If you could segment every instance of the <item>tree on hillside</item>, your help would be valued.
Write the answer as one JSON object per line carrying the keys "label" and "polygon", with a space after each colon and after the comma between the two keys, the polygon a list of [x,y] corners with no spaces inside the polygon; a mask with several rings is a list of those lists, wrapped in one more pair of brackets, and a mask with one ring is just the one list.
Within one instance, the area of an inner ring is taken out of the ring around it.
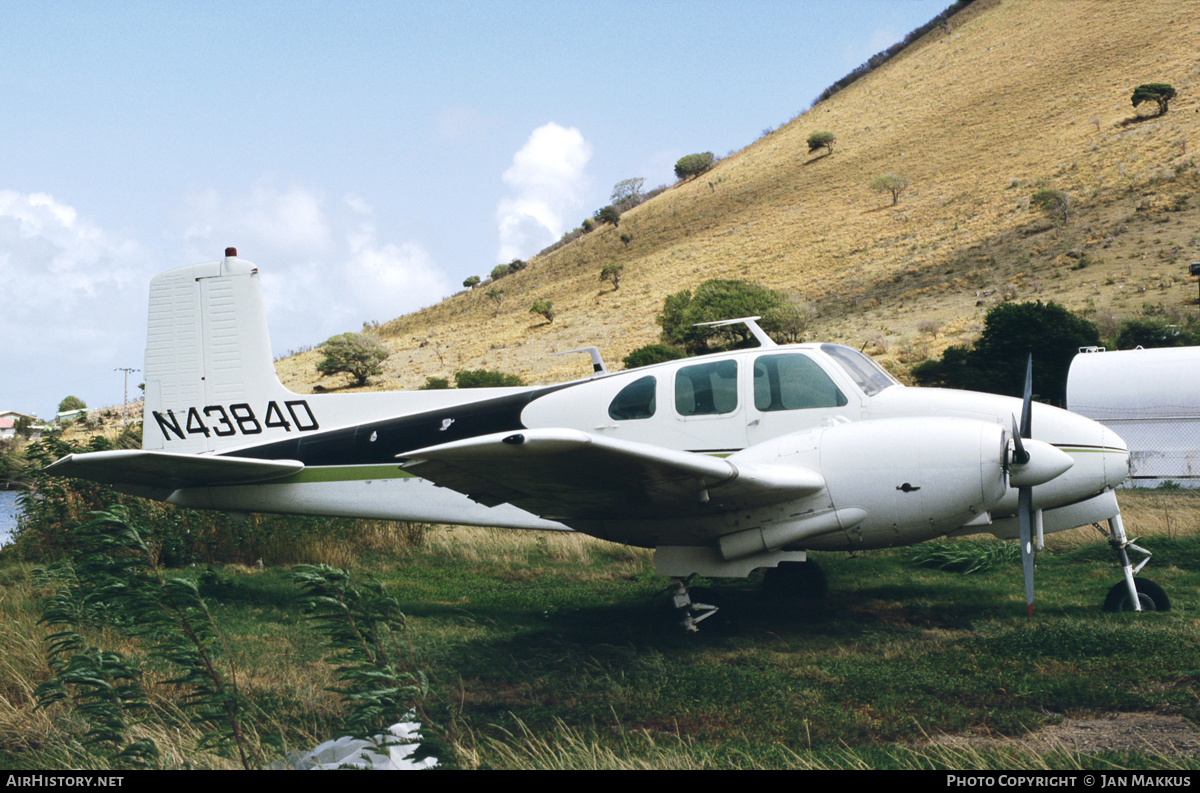
{"label": "tree on hillside", "polygon": [[1068,194],[1063,191],[1054,189],[1040,189],[1031,196],[1030,202],[1032,206],[1044,212],[1053,219],[1065,226],[1068,222],[1070,203]]}
{"label": "tree on hillside", "polygon": [[679,159],[675,166],[675,173],[678,179],[683,180],[696,177],[711,168],[715,160],[713,152],[707,152],[687,155]]}
{"label": "tree on hillside", "polygon": [[1132,105],[1136,108],[1144,102],[1153,101],[1158,105],[1158,115],[1164,115],[1168,110],[1168,102],[1176,96],[1175,90],[1171,85],[1163,83],[1150,83],[1140,85],[1135,88],[1132,95]]}
{"label": "tree on hillside", "polygon": [[317,371],[323,375],[342,373],[350,374],[355,380],[355,385],[362,386],[367,384],[370,376],[382,374],[381,362],[388,357],[390,353],[380,340],[372,334],[362,333],[343,333],[329,339],[319,346],[325,356],[316,365]]}
{"label": "tree on hillside", "polygon": [[1154,317],[1143,316],[1131,318],[1123,322],[1111,345],[1120,350],[1130,350],[1138,347],[1147,348],[1194,346],[1200,343],[1200,330],[1191,322],[1174,322],[1165,317]]}
{"label": "tree on hillside", "polygon": [[615,292],[619,287],[620,280],[623,273],[623,265],[614,262],[610,262],[603,267],[600,274],[600,282],[609,281],[613,284]]}
{"label": "tree on hillside", "polygon": [[911,182],[908,177],[900,174],[887,174],[876,177],[870,181],[869,186],[871,189],[881,192],[889,192],[892,196],[893,201],[891,205],[896,205],[901,194],[910,186]]}
{"label": "tree on hillside", "polygon": [[763,315],[762,326],[774,340],[780,343],[795,343],[802,342],[810,324],[817,315],[816,309],[802,297],[795,293],[786,293],[773,309]]}
{"label": "tree on hillside", "polygon": [[81,399],[73,395],[65,398],[59,403],[58,412],[61,413],[77,410],[86,409],[86,403]]}
{"label": "tree on hillside", "polygon": [[777,329],[780,311],[786,301],[786,295],[780,291],[739,280],[712,279],[703,283],[694,291],[684,290],[664,298],[663,312],[655,319],[663,329],[661,336],[663,342],[694,352],[706,350],[712,342],[719,346],[744,343],[750,339],[750,331],[743,325],[695,327],[695,324],[751,316],[762,316],[761,327],[769,333]]}
{"label": "tree on hillside", "polygon": [[834,133],[827,131],[818,131],[810,134],[807,139],[808,149],[810,154],[822,148],[826,149],[829,154],[832,154],[833,148],[833,144],[837,141]]}
{"label": "tree on hillside", "polygon": [[477,275],[473,275],[463,280],[463,286],[467,288],[473,288],[481,283],[481,278]]}
{"label": "tree on hillside", "polygon": [[640,177],[622,180],[614,186],[610,199],[614,205],[624,208],[628,205],[635,206],[640,202],[642,189],[645,179]]}
{"label": "tree on hillside", "polygon": [[615,227],[619,227],[619,223],[621,212],[616,206],[610,204],[598,210],[595,216],[596,220],[602,223],[611,223]]}
{"label": "tree on hillside", "polygon": [[499,309],[504,297],[504,289],[491,288],[484,295],[492,302],[495,309],[496,315],[498,315]]}
{"label": "tree on hillside", "polygon": [[1079,347],[1098,345],[1099,334],[1095,324],[1070,312],[1058,303],[1002,303],[988,311],[982,336],[971,348],[956,346],[946,350],[941,360],[928,360],[912,368],[912,374],[917,385],[965,389],[1020,397],[1023,392],[1026,361],[1031,351],[1034,357],[1034,393],[1037,400],[1062,405],[1065,401],[1067,376],[1070,364]]}

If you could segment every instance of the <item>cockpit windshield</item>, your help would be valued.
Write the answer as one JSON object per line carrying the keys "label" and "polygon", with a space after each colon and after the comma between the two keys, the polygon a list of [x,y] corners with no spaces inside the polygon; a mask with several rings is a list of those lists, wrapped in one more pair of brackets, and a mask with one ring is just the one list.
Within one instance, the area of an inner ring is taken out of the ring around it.
{"label": "cockpit windshield", "polygon": [[891,386],[899,385],[899,382],[869,357],[851,348],[839,345],[823,344],[820,349],[840,365],[866,396],[872,396]]}

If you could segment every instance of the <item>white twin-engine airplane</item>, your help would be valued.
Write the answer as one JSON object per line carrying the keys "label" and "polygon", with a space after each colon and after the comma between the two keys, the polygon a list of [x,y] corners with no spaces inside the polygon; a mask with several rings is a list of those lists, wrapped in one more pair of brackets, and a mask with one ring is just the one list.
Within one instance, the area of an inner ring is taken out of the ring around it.
{"label": "white twin-engine airplane", "polygon": [[142,449],[72,454],[49,466],[54,472],[112,484],[120,491],[193,508],[357,517],[546,530],[574,530],[611,541],[655,549],[656,571],[675,580],[676,601],[690,630],[714,608],[690,602],[684,581],[688,576],[743,577],[763,567],[774,592],[813,585],[806,550],[853,551],[982,532],[1021,540],[1028,608],[1032,614],[1034,543],[1042,534],[1105,521],[1125,574],[1108,598],[1110,609],[1166,608],[1166,595],[1129,563],[1126,538],[1114,489],[1128,477],[1129,457],[1125,442],[1098,422],[1029,400],[1028,377],[1025,400],[972,392],[904,387],[867,356],[834,344],[775,345],[752,319],[742,319],[762,346],[608,373],[594,347],[592,377],[558,385],[506,388],[299,395],[284,388],[274,370],[257,269],[228,248],[224,259],[170,270],[151,282]]}

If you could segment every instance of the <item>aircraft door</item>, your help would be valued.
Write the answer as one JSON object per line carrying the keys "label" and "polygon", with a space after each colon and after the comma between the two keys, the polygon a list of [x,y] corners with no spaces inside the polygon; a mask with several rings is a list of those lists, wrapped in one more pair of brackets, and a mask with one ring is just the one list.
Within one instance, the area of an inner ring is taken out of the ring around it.
{"label": "aircraft door", "polygon": [[858,395],[841,388],[817,362],[803,352],[762,354],[754,360],[749,399],[747,435],[749,446],[782,435],[822,425],[825,420],[840,416],[853,420],[861,418],[862,408]]}
{"label": "aircraft door", "polygon": [[674,426],[681,448],[704,453],[730,453],[746,446],[746,409],[740,396],[738,360],[726,359],[680,366],[675,370],[673,380]]}

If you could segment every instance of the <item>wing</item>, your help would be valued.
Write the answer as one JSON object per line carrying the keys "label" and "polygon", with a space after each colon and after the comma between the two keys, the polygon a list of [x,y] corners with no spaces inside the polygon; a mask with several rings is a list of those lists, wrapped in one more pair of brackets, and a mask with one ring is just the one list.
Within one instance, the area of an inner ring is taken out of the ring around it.
{"label": "wing", "polygon": [[76,477],[107,484],[171,490],[190,487],[257,483],[293,474],[305,468],[302,462],[291,460],[269,460],[137,450],[110,451],[70,454],[46,467],[50,473]]}
{"label": "wing", "polygon": [[477,437],[412,451],[401,456],[404,469],[491,507],[505,502],[552,520],[675,517],[707,514],[803,497],[819,491],[826,485],[820,474],[803,467],[764,465],[739,465],[727,459],[602,437],[571,429],[536,429]]}

